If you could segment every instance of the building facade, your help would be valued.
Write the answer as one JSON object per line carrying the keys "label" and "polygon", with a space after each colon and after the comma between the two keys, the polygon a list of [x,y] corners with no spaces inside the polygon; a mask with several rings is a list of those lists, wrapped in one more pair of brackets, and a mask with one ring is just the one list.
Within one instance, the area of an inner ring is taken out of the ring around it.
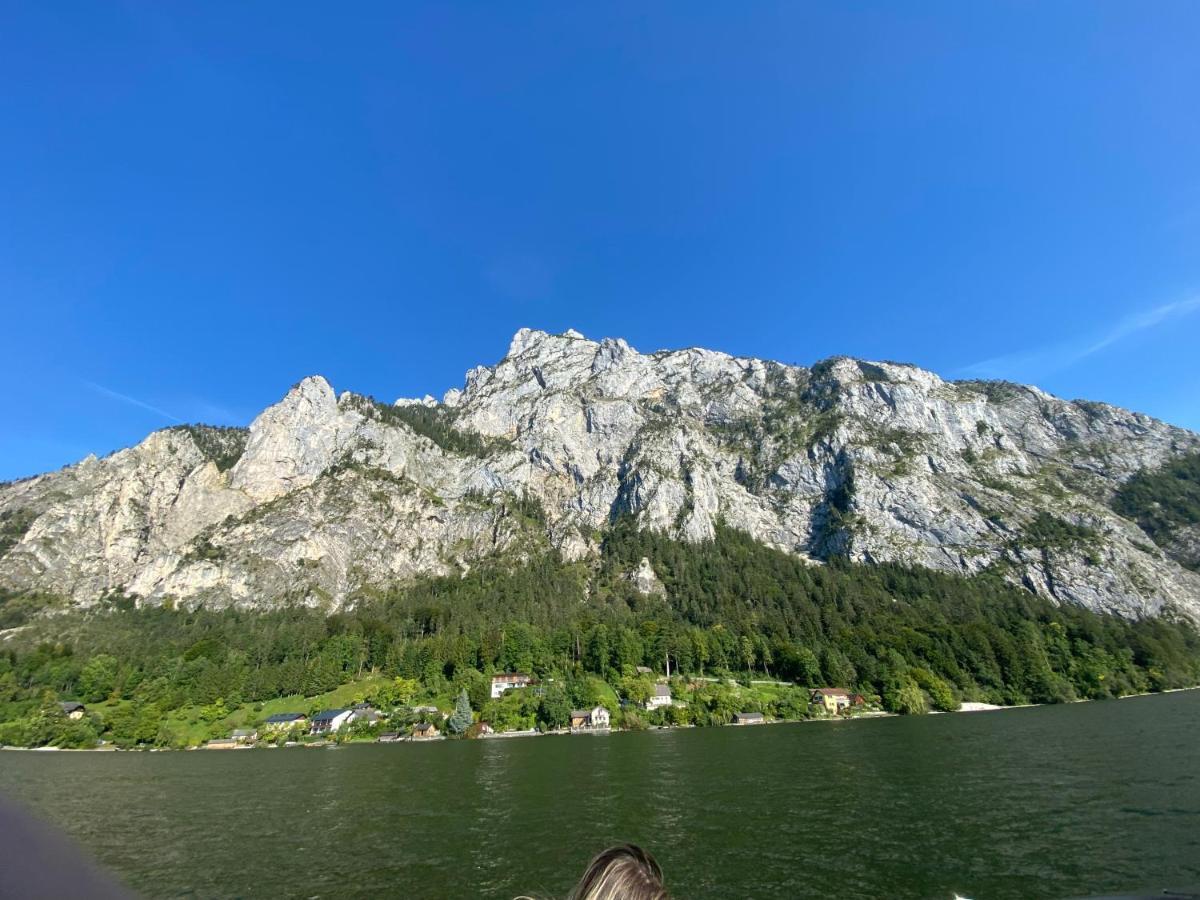
{"label": "building facade", "polygon": [[610,714],[604,706],[598,706],[588,710],[573,710],[570,715],[570,726],[573,731],[590,730],[608,730],[611,726],[611,719]]}
{"label": "building facade", "polygon": [[503,695],[507,690],[522,688],[529,686],[533,680],[531,676],[521,673],[500,673],[492,676],[491,683],[491,698],[496,699]]}
{"label": "building facade", "polygon": [[837,714],[851,705],[851,697],[847,690],[839,688],[821,688],[813,691],[810,697],[810,703],[821,706],[828,714]]}
{"label": "building facade", "polygon": [[655,684],[650,697],[645,704],[647,710],[652,710],[664,707],[668,707],[672,705],[673,701],[669,685],[665,684]]}
{"label": "building facade", "polygon": [[313,717],[310,729],[310,734],[316,734],[337,732],[348,722],[354,711],[349,709],[334,709],[322,711]]}

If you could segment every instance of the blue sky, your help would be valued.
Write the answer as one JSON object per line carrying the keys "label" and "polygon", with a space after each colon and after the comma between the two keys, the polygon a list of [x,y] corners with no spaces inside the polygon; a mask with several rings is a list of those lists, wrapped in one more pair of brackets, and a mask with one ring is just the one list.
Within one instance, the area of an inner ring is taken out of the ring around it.
{"label": "blue sky", "polygon": [[1200,52],[1200,4],[1189,2],[954,3],[355,4],[336,13],[328,4],[0,3],[0,377],[0,479],[27,475],[126,445],[175,420],[243,424],[305,374],[324,373],[335,386],[391,399],[458,386],[469,366],[497,361],[520,326],[624,337],[641,350],[694,345],[806,364],[837,353],[914,362],[948,377],[993,376],[1034,383],[1063,396],[1101,399],[1200,428]]}

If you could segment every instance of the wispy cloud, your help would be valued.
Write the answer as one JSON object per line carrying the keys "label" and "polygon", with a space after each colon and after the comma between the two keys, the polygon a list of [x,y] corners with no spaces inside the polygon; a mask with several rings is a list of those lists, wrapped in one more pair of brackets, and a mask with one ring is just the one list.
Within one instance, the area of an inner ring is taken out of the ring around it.
{"label": "wispy cloud", "polygon": [[964,367],[961,371],[966,376],[998,378],[1011,377],[1035,378],[1063,370],[1127,338],[1170,321],[1184,317],[1200,310],[1200,296],[1162,305],[1152,309],[1123,318],[1106,331],[1080,335],[1052,344],[989,358]]}
{"label": "wispy cloud", "polygon": [[176,423],[181,423],[182,420],[170,413],[156,406],[123,393],[118,392],[99,384],[84,379],[83,384],[90,389],[104,396],[153,413]]}

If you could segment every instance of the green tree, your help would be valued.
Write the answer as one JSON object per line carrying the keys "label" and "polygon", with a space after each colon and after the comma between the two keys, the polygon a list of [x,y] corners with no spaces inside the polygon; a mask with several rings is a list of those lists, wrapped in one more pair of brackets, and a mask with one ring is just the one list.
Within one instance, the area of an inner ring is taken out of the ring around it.
{"label": "green tree", "polygon": [[472,712],[467,689],[460,690],[455,709],[448,720],[448,728],[453,734],[460,735],[466,732],[472,723]]}
{"label": "green tree", "polygon": [[928,710],[928,706],[925,696],[915,681],[906,678],[895,683],[894,690],[886,691],[883,698],[885,707],[894,712],[904,715],[914,715],[925,714]]}
{"label": "green tree", "polygon": [[911,669],[911,675],[916,682],[929,696],[933,708],[942,711],[954,711],[960,708],[960,702],[947,682],[921,666]]}
{"label": "green tree", "polygon": [[98,654],[90,659],[80,673],[79,679],[80,697],[87,702],[101,702],[109,698],[115,689],[118,672],[118,660],[112,656],[107,654]]}
{"label": "green tree", "polygon": [[572,707],[566,691],[558,682],[547,685],[544,695],[539,702],[537,714],[537,721],[546,728],[555,728],[562,727],[568,724]]}
{"label": "green tree", "polygon": [[644,705],[651,696],[653,686],[650,679],[640,676],[628,676],[620,680],[619,685],[620,693],[630,702],[639,705]]}
{"label": "green tree", "polygon": [[201,708],[200,713],[200,719],[206,723],[213,723],[228,716],[230,712],[223,698],[217,698],[214,702]]}

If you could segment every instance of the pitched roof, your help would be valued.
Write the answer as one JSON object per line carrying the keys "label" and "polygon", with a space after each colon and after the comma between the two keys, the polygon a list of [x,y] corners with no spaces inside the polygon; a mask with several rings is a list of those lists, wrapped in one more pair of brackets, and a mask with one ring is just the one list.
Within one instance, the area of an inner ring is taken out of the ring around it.
{"label": "pitched roof", "polygon": [[813,693],[822,695],[823,696],[829,696],[838,697],[836,696],[848,697],[849,695],[847,690],[840,688],[817,688]]}
{"label": "pitched roof", "polygon": [[572,710],[570,714],[571,718],[586,718],[592,716],[592,710],[588,709],[584,709],[580,710]]}
{"label": "pitched roof", "polygon": [[665,684],[655,684],[653,692],[653,695],[657,697],[670,697],[671,693],[669,685]]}
{"label": "pitched roof", "polygon": [[266,724],[278,724],[298,721],[306,718],[304,714],[300,713],[280,713],[269,716],[265,721]]}
{"label": "pitched roof", "polygon": [[65,712],[69,713],[78,710],[85,710],[84,704],[76,701],[67,701],[59,703],[61,709]]}
{"label": "pitched roof", "polygon": [[234,729],[230,735],[235,738],[240,737],[248,737],[256,733],[251,729]]}
{"label": "pitched roof", "polygon": [[346,709],[333,709],[322,711],[313,716],[313,722],[327,721],[331,721],[344,714],[350,711]]}

